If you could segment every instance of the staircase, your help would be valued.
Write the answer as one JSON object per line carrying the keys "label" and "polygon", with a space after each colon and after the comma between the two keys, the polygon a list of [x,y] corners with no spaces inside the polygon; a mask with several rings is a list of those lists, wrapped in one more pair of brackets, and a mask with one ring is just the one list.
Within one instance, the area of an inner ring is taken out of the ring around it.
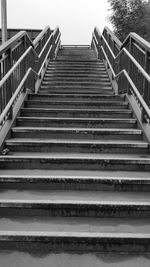
{"label": "staircase", "polygon": [[105,253],[123,253],[136,254],[150,252],[150,226],[149,222],[150,214],[150,163],[149,146],[125,95],[115,95],[108,76],[102,61],[97,58],[95,52],[88,46],[62,46],[55,61],[50,61],[38,94],[29,93],[11,130],[11,136],[5,140],[5,149],[0,158],[0,181],[1,185],[0,198],[0,246],[2,250],[17,251],[63,252],[84,253],[98,252]]}

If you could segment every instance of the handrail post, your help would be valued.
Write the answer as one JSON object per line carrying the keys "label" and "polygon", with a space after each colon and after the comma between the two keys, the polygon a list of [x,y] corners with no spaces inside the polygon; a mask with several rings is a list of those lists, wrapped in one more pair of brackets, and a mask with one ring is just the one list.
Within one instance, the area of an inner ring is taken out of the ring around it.
{"label": "handrail post", "polygon": [[[130,77],[131,71],[131,62],[129,58],[129,61],[127,63],[128,67],[127,65],[128,71],[128,73]],[[132,39],[130,36],[129,47],[129,53],[132,54]],[[130,85],[128,82],[127,87],[127,91],[129,95],[130,93]]]}
{"label": "handrail post", "polygon": [[[12,77],[11,77],[7,80],[6,85],[6,89],[5,87],[6,93],[6,103],[8,103],[12,96],[13,90],[12,85],[13,87],[13,84]],[[4,63],[5,65],[5,69],[6,73],[11,69],[12,63],[12,55],[11,48],[7,51],[6,58]],[[8,117],[9,120],[11,120],[13,115],[12,113],[13,113],[12,107],[11,107]]]}
{"label": "handrail post", "polygon": [[98,41],[98,47],[99,59],[102,60],[103,59],[102,56],[101,46],[102,42],[102,37],[100,37]]}
{"label": "handrail post", "polygon": [[[150,107],[150,85],[148,81],[147,81],[145,77],[143,84],[143,98],[147,105]],[[144,69],[147,70],[145,71],[149,73],[150,67],[150,54],[146,49],[145,54],[145,64]],[[144,109],[142,107],[142,121],[145,122],[146,120],[145,115],[146,117],[146,113]]]}

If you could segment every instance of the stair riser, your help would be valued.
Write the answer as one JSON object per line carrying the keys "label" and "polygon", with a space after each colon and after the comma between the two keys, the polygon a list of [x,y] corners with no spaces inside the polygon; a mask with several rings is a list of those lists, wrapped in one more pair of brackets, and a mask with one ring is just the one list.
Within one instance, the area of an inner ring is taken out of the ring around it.
{"label": "stair riser", "polygon": [[72,66],[85,67],[83,66],[90,68],[91,66],[95,68],[101,68],[106,70],[103,63],[101,63],[97,61],[93,62],[92,60],[92,62],[88,61],[90,62],[85,61],[85,63],[83,60],[83,63],[80,59],[79,62],[77,59],[75,62],[71,61],[72,62],[68,61],[68,63],[65,59],[65,61],[61,61],[61,62],[56,60],[55,61],[51,61],[49,65],[48,66],[49,69],[51,66],[55,66],[53,67],[57,66],[58,67],[67,65]]}
{"label": "stair riser", "polygon": [[75,132],[61,131],[54,130],[44,131],[30,130],[32,131],[23,131],[13,132],[12,134],[12,138],[42,138],[46,139],[47,138],[52,138],[69,139],[73,139],[80,140],[78,139],[89,140],[131,140],[142,140],[142,136],[138,134],[113,134],[111,133],[107,134],[92,132],[94,133],[88,133],[87,131],[79,132],[79,130],[78,130]]}
{"label": "stair riser", "polygon": [[119,171],[150,171],[150,161],[145,160],[145,161],[138,159],[140,160],[113,159],[98,159],[76,158],[70,158],[72,157],[64,158],[63,157],[57,158],[24,158],[14,158],[10,158],[4,157],[6,158],[0,158],[0,169],[44,169],[49,170],[47,169],[54,170],[92,170]]}
{"label": "stair riser", "polygon": [[110,191],[133,192],[150,192],[150,182],[145,180],[137,180],[135,179],[130,181],[128,180],[124,180],[118,179],[120,180],[102,179],[96,179],[72,178],[68,178],[68,179],[64,177],[60,178],[31,178],[33,177],[26,178],[20,177],[22,178],[17,178],[12,177],[10,178],[6,178],[2,177],[4,178],[0,178],[0,187],[2,190],[7,189],[24,190],[26,189],[31,190],[65,190],[71,190],[76,191],[74,190],[80,191],[78,190],[85,191]]}
{"label": "stair riser", "polygon": [[97,75],[99,77],[104,77],[108,78],[108,76],[105,69],[90,67],[73,66],[61,66],[61,65],[58,67],[52,67],[47,69],[45,74],[47,78],[50,75],[61,75],[61,76],[65,75],[70,75],[74,77],[78,76],[83,75],[87,77],[89,75],[94,76],[92,75]]}
{"label": "stair riser", "polygon": [[64,75],[60,75],[62,76],[60,77],[57,76],[44,78],[42,83],[44,84],[55,83],[53,84],[60,83],[71,83],[69,82],[73,83],[94,84],[94,85],[97,84],[101,84],[105,83],[110,85],[110,82],[108,78],[99,78],[93,77],[95,78],[86,77],[82,78],[78,77],[67,77],[69,76],[65,77]]}
{"label": "stair riser", "polygon": [[61,68],[57,69],[53,68],[46,71],[44,78],[55,77],[56,77],[57,80],[57,77],[68,77],[78,78],[83,77],[85,78],[90,77],[102,79],[108,79],[108,75],[107,75],[105,70],[101,71],[102,70],[84,69],[74,68],[64,67],[66,68]]}
{"label": "stair riser", "polygon": [[106,204],[75,204],[70,202],[66,204],[62,202],[61,204],[55,203],[29,203],[22,203],[14,202],[9,204],[4,202],[0,203],[0,211],[1,217],[16,216],[21,216],[22,218],[30,216],[36,216],[42,217],[40,216],[69,217],[84,217],[107,218],[150,218],[150,209],[149,205],[145,206],[139,205],[120,205],[116,203],[116,205]]}
{"label": "stair riser", "polygon": [[[90,252],[102,252],[104,253],[109,252],[113,252],[130,253],[130,257],[132,253],[143,253],[150,252],[150,239],[127,238],[120,238],[116,237],[116,238],[107,237],[103,238],[79,237],[58,237],[56,236],[48,238],[46,237],[38,237],[36,241],[34,237],[32,238],[17,237],[15,238],[8,236],[4,238],[8,241],[3,241],[4,239],[0,237],[0,250],[5,251],[17,251],[33,253],[36,255],[35,252],[43,253],[42,255],[48,254],[53,251],[54,252],[73,252],[73,253],[77,252],[81,253]],[[14,241],[18,239],[20,241]]]}
{"label": "stair riser", "polygon": [[32,143],[34,144],[9,144],[9,142],[7,142],[7,146],[10,151],[17,152],[62,152],[73,153],[71,152],[78,153],[123,153],[127,154],[146,153],[148,152],[148,149],[140,148],[133,148],[129,146],[127,147],[112,147],[108,145],[104,146],[98,145],[85,145],[75,144],[77,145],[71,144],[59,144],[61,143],[55,144],[51,143],[47,144],[39,144],[39,145]]}
{"label": "stair riser", "polygon": [[120,122],[120,123],[116,121],[106,121],[98,122],[92,121],[78,121],[70,121],[56,120],[55,122],[55,119],[49,120],[47,121],[42,119],[41,122],[39,119],[35,120],[33,119],[29,120],[21,119],[17,119],[17,126],[22,127],[59,127],[68,128],[72,127],[85,128],[92,128],[96,129],[101,128],[108,128],[119,129],[117,128],[126,129],[135,129],[136,127],[136,123],[130,123]]}
{"label": "stair riser", "polygon": [[107,100],[113,102],[122,101],[122,102],[124,101],[124,97],[114,96],[101,95],[95,94],[97,95],[89,94],[51,94],[47,95],[37,94],[29,94],[28,96],[28,100],[38,100],[45,101],[52,100],[63,101],[61,100],[67,101],[69,100],[74,101],[82,101],[80,100],[87,101],[104,101],[106,102]]}
{"label": "stair riser", "polygon": [[73,59],[79,57],[95,58],[95,60],[97,60],[96,53],[93,52],[95,51],[90,50],[92,51],[88,50],[90,51],[85,51],[85,52],[81,50],[82,51],[76,51],[75,53],[75,49],[74,51],[72,51],[69,53],[63,52],[59,52],[57,56],[56,60],[63,57],[65,58],[66,57]]}
{"label": "stair riser", "polygon": [[100,77],[104,77],[102,76],[108,77],[108,76],[105,69],[104,68],[94,67],[92,66],[90,67],[74,65],[75,66],[67,65],[61,65],[57,66],[52,66],[48,68],[47,69],[45,74],[47,77],[50,73],[51,76],[52,74],[55,75],[55,74],[68,75],[68,74],[71,75],[98,75]]}
{"label": "stair riser", "polygon": [[96,60],[94,62],[89,60],[90,61],[85,61],[85,62],[81,60],[77,60],[73,62],[72,60],[71,62],[68,60],[69,61],[65,60],[63,61],[62,59],[61,62],[56,60],[53,61],[50,61],[50,62],[48,66],[48,67],[53,66],[65,65],[66,64],[75,65],[77,64],[82,66],[83,65],[88,66],[92,66],[90,65],[97,67],[95,66],[103,67],[104,69],[104,65],[102,61],[101,62]]}
{"label": "stair riser", "polygon": [[60,52],[57,56],[56,61],[63,60],[63,59],[66,60],[64,59],[68,60],[72,60],[74,61],[78,59],[80,60],[84,59],[84,60],[88,59],[86,60],[92,60],[96,61],[97,59],[96,55],[92,53],[87,53],[89,54],[85,53],[74,53],[74,52],[71,54],[60,54]]}
{"label": "stair riser", "polygon": [[[53,102],[41,101],[27,101],[29,102],[25,102],[24,106],[26,107],[24,108],[39,108],[43,107],[44,108],[57,108],[68,109],[66,108],[72,109],[70,108],[75,109],[75,108],[78,109],[80,108],[85,109],[104,109],[104,108],[111,109],[128,109],[128,105],[116,103],[93,103],[95,102],[87,103],[81,102],[73,103],[69,102],[69,101],[65,103],[61,102],[60,101],[57,105],[57,102],[51,103]],[[68,112],[69,114],[69,111]]]}
{"label": "stair riser", "polygon": [[42,87],[41,86],[39,93],[46,94],[60,93],[58,94],[63,93],[61,94],[66,93],[74,93],[74,90],[76,90],[76,94],[77,93],[87,94],[89,90],[89,92],[90,94],[92,89],[92,93],[99,94],[103,94],[107,93],[107,95],[112,95],[110,96],[114,95],[114,92],[110,89],[105,89],[99,88],[98,90],[96,89],[88,88],[90,89],[84,88],[80,88],[76,87],[76,88],[77,89],[73,89],[69,87],[63,88],[54,88],[54,87],[46,89]]}
{"label": "stair riser", "polygon": [[64,85],[69,86],[86,86],[90,87],[88,86],[94,87],[99,86],[97,87],[104,86],[111,86],[111,83],[106,81],[100,81],[84,80],[86,81],[82,80],[78,80],[80,79],[76,80],[78,79],[72,80],[73,79],[66,80],[62,78],[63,79],[57,79],[49,81],[44,81],[42,82],[42,86],[66,86]]}
{"label": "stair riser", "polygon": [[92,62],[95,63],[95,60],[96,58],[92,56],[91,57],[81,56],[76,56],[76,58],[74,57],[75,58],[71,58],[68,56],[69,57],[65,56],[60,56],[62,57],[57,57],[57,62],[63,61],[63,63],[65,62],[69,63],[67,62],[74,62],[72,63],[78,62],[79,64],[79,62],[83,63],[81,62],[87,63],[85,62],[89,63],[89,60],[92,64]]}
{"label": "stair riser", "polygon": [[65,84],[59,83],[61,84],[51,85],[41,85],[40,89],[45,90],[54,90],[54,92],[54,93],[58,91],[55,91],[56,90],[61,90],[62,94],[64,92],[65,94],[65,90],[69,90],[70,93],[76,91],[76,93],[84,91],[86,93],[88,93],[88,90],[92,90],[94,94],[95,92],[95,91],[99,93],[99,95],[102,91],[103,93],[103,94],[111,92],[113,94],[114,94],[111,87],[109,85],[108,87],[101,85],[100,86],[98,85],[94,86],[90,85],[89,86],[87,85],[81,84],[83,85],[77,84],[72,85],[72,83],[68,84],[69,85]]}
{"label": "stair riser", "polygon": [[86,110],[77,111],[63,110],[50,111],[44,110],[46,111],[41,111],[29,109],[29,112],[28,109],[22,109],[21,114],[21,116],[28,117],[57,117],[74,118],[74,117],[79,118],[131,118],[132,113],[122,113],[122,111],[118,112],[119,113],[110,110],[109,113],[107,110],[106,112],[102,111],[97,112],[95,111],[89,112]]}
{"label": "stair riser", "polygon": [[47,72],[44,77],[44,81],[50,80],[53,79],[62,79],[62,78],[67,80],[71,79],[76,80],[76,79],[83,80],[87,79],[90,80],[110,81],[107,74],[102,74],[96,73],[98,74],[91,73],[93,74],[87,73],[69,73],[71,74],[67,73],[67,75],[64,71],[62,74],[61,70],[59,74],[59,72],[51,73],[47,74]]}

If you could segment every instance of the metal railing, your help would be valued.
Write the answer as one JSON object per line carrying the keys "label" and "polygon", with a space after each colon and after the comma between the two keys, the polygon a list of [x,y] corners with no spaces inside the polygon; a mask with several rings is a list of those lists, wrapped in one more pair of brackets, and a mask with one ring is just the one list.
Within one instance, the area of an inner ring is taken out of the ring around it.
{"label": "metal railing", "polygon": [[[25,29],[19,28],[21,29],[17,28],[8,28],[7,31],[7,40],[10,39],[14,36],[21,31],[26,31],[28,35],[32,41],[39,35],[42,30],[40,29],[27,29],[23,28]],[[2,44],[2,32],[0,28],[0,44]]]}
{"label": "metal railing", "polygon": [[0,56],[1,60],[0,62],[1,70],[0,93],[0,125],[4,124],[7,119],[11,120],[13,117],[13,107],[22,92],[25,92],[27,88],[37,92],[40,85],[41,80],[43,76],[43,70],[50,59],[55,58],[57,52],[60,45],[60,32],[58,26],[52,33],[49,27],[46,27],[37,37],[33,43],[26,32],[21,32],[17,34],[12,38],[5,43],[4,45],[0,46]]}
{"label": "metal railing", "polygon": [[110,76],[111,80],[116,82],[116,93],[126,93],[133,96],[141,111],[141,118],[142,122],[150,123],[150,68],[150,44],[138,35],[134,33],[130,33],[122,44],[113,33],[106,27],[105,27],[102,35],[96,27],[93,33],[91,46],[95,49],[100,59],[103,60],[106,67],[109,71]]}

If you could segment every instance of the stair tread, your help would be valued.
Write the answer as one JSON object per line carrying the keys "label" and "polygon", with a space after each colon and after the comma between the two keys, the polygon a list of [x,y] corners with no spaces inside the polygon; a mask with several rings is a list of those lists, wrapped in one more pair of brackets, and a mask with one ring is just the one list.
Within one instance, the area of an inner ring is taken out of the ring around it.
{"label": "stair tread", "polygon": [[[42,238],[45,238],[48,242],[49,238],[56,237],[64,237],[80,238],[92,238],[97,239],[102,238],[106,238],[109,240],[114,239],[112,238],[131,239],[150,239],[150,234],[148,233],[138,233],[140,232],[134,233],[126,233],[128,232],[122,233],[115,233],[109,232],[103,233],[91,232],[93,233],[85,232],[81,233],[73,232],[62,232],[36,231],[12,231],[10,230],[6,231],[0,231],[0,240],[4,240],[8,241],[9,239],[9,235],[11,238],[12,236],[11,241],[14,236],[14,240],[20,241],[18,239],[30,242],[31,241],[39,241],[39,239],[40,237],[42,242]],[[31,236],[31,240],[30,238]]]}
{"label": "stair tread", "polygon": [[105,133],[109,132],[114,133],[134,133],[141,135],[142,134],[142,130],[138,129],[130,129],[124,128],[126,129],[120,128],[104,128],[100,129],[94,128],[80,128],[74,127],[68,128],[70,127],[65,128],[57,127],[13,127],[12,130],[16,132],[17,131],[30,131],[34,130],[39,131],[57,131],[75,131],[80,132],[78,131],[95,132],[100,132]]}
{"label": "stair tread", "polygon": [[39,189],[33,190],[10,190],[0,190],[0,207],[3,207],[5,203],[8,204],[14,203],[19,204],[19,203],[24,204],[28,204],[32,203],[39,204],[59,204],[63,203],[63,204],[86,205],[111,205],[109,206],[118,205],[134,205],[138,206],[143,205],[150,205],[150,196],[149,192],[128,192],[106,191],[77,191],[70,190],[72,191],[66,190],[37,190]]}
{"label": "stair tread", "polygon": [[[99,104],[107,104],[128,105],[128,102],[127,101],[113,100],[114,101],[108,100],[95,100],[97,101],[93,100],[91,103],[91,100],[73,100],[75,99],[71,100],[63,99],[59,100],[55,100],[51,99],[53,100],[47,99],[49,100],[45,100],[42,102],[47,103],[54,103],[52,104],[59,103],[73,103],[71,104],[75,103],[79,104],[80,103],[84,104],[85,103],[90,104],[90,103],[94,104],[98,103]],[[35,103],[33,102],[41,103],[41,100],[37,99],[34,99],[26,101],[26,102],[31,103],[29,102],[33,103],[31,102]]]}
{"label": "stair tread", "polygon": [[44,108],[38,107],[34,107],[30,108],[22,108],[22,110],[29,111],[27,110],[36,111],[34,110],[46,112],[49,111],[69,111],[67,112],[72,111],[79,111],[83,112],[81,111],[86,112],[84,111],[91,112],[111,112],[132,113],[132,110],[130,109],[116,109],[118,108],[112,109],[113,108],[109,109],[105,108],[98,109],[94,108],[96,109],[85,108],[87,109],[79,108],[58,108],[60,109],[56,108],[48,108],[42,107]]}
{"label": "stair tread", "polygon": [[36,139],[28,138],[15,138],[11,139],[7,139],[6,141],[6,145],[8,143],[26,143],[33,144],[37,143],[41,144],[58,143],[64,143],[71,144],[69,143],[78,144],[94,144],[111,145],[116,145],[124,146],[129,145],[138,146],[147,147],[149,146],[148,142],[141,141],[127,140],[110,140],[104,141],[94,140],[90,141],[92,140],[75,140],[69,139],[71,140],[65,139],[46,139],[46,140],[41,138],[41,139],[34,138]]}
{"label": "stair tread", "polygon": [[141,180],[146,179],[146,181],[150,179],[150,174],[149,172],[135,171],[128,171],[130,170],[122,171],[116,171],[111,171],[105,170],[107,171],[97,170],[99,171],[91,170],[46,170],[36,169],[32,170],[24,169],[15,169],[11,170],[7,169],[0,169],[0,177],[3,179],[5,177],[11,178],[24,177],[31,178],[29,177],[35,178],[37,177],[42,178],[46,177],[47,179],[48,177],[52,178],[56,177],[61,178],[66,178],[70,179],[74,178],[79,179],[77,178],[83,179],[87,178],[87,179],[91,178],[91,177],[95,179],[95,178],[99,179],[100,177],[103,179],[120,179],[118,180],[127,179],[143,179]]}
{"label": "stair tread", "polygon": [[103,122],[108,122],[119,123],[117,122],[122,123],[136,123],[137,121],[136,119],[132,118],[102,118],[81,118],[75,117],[71,118],[61,117],[35,117],[37,116],[30,117],[20,116],[22,117],[17,117],[17,120],[25,120],[32,121],[36,120],[37,121],[48,121],[52,120],[59,121],[63,120],[66,121],[73,121],[71,122],[76,121],[85,121],[90,122],[88,121]]}
{"label": "stair tread", "polygon": [[12,154],[4,156],[0,156],[0,161],[10,160],[14,160],[19,161],[22,159],[29,161],[33,159],[46,159],[68,159],[72,160],[76,159],[81,160],[98,160],[116,162],[117,160],[119,164],[119,162],[124,162],[124,164],[135,162],[137,161],[139,164],[146,163],[150,163],[150,154],[112,154],[114,153],[108,154],[104,153],[106,154],[101,153],[97,154],[93,153],[68,153],[58,152],[60,153],[54,152],[29,152],[11,152]]}
{"label": "stair tread", "polygon": [[92,92],[90,94],[90,92],[86,94],[78,93],[74,92],[75,93],[58,93],[42,94],[44,93],[32,94],[31,93],[27,96],[31,97],[35,97],[36,98],[41,97],[45,97],[60,96],[60,97],[65,96],[82,96],[86,97],[84,96],[91,97],[99,97],[104,98],[102,97],[106,98],[113,99],[111,98],[124,100],[125,96],[124,98],[124,95],[115,95],[109,96],[106,94],[96,94]]}
{"label": "stair tread", "polygon": [[[30,217],[22,219],[24,218],[11,217],[13,218],[4,218],[0,219],[0,237],[7,235],[13,235],[14,231],[14,236],[19,234],[21,235],[25,235],[25,231],[27,236],[33,235],[41,235],[41,233],[55,236],[59,236],[62,235],[66,236],[68,232],[69,235],[82,236],[86,236],[86,235],[94,237],[96,232],[98,237],[107,236],[107,233],[113,234],[117,236],[120,234],[120,238],[124,232],[130,237],[135,235],[133,234],[138,234],[137,237],[140,238],[143,233],[150,235],[150,228],[149,221],[145,219],[138,220],[138,223],[136,219],[115,219],[111,218],[107,219],[98,218],[92,219],[94,218],[66,218],[54,217],[56,218],[51,217],[50,219],[46,218],[36,218],[36,216],[34,220]],[[144,234],[143,237],[147,237]]]}

